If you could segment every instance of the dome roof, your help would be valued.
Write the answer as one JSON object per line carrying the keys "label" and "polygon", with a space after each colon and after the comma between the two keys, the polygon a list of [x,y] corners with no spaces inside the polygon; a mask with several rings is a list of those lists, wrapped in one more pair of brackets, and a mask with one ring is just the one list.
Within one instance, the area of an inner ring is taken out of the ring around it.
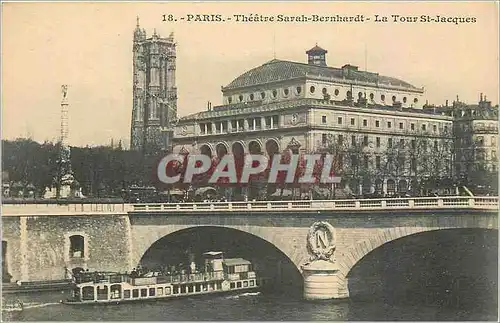
{"label": "dome roof", "polygon": [[258,67],[252,69],[244,73],[235,79],[228,85],[222,89],[223,92],[229,90],[254,86],[298,78],[305,78],[309,79],[322,78],[333,78],[350,80],[371,83],[375,85],[397,86],[412,90],[422,90],[404,81],[392,77],[382,76],[377,73],[362,71],[358,71],[357,69],[328,67],[283,60],[274,59]]}

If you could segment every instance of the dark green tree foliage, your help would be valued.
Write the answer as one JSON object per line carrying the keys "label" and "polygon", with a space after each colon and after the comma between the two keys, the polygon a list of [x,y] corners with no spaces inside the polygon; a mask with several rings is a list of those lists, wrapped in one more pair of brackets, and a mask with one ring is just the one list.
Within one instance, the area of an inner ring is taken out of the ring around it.
{"label": "dark green tree foliage", "polygon": [[[121,196],[121,191],[132,185],[145,186],[153,186],[157,185],[156,170],[157,164],[160,160],[160,156],[144,156],[141,152],[124,150],[119,146],[115,148],[103,146],[89,148],[71,147],[71,166],[75,179],[82,189],[83,194],[90,197],[114,197]],[[52,187],[56,188],[60,179],[59,173],[59,145],[49,142],[39,143],[30,139],[19,139],[12,141],[2,140],[2,171],[8,172],[12,195],[17,197],[16,191],[28,191],[33,190],[37,197],[42,197],[47,187]]]}
{"label": "dark green tree foliage", "polygon": [[53,184],[53,180],[57,173],[57,168],[58,146],[50,142],[46,142],[40,144],[30,139],[17,139],[13,141],[2,141],[2,167],[3,171],[7,171],[9,175],[9,183],[14,194],[18,191],[28,191],[33,190],[36,196],[43,196],[45,189]]}

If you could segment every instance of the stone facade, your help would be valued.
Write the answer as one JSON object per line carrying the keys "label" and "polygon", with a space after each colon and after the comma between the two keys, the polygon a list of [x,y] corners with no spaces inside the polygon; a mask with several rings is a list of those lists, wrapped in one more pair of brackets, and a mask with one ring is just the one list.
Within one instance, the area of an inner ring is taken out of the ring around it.
{"label": "stone facade", "polygon": [[[2,239],[7,242],[7,269],[12,276],[12,280],[31,281],[64,279],[67,273],[65,268],[71,269],[77,267],[91,270],[128,271],[130,249],[127,238],[130,231],[128,216],[110,215],[101,216],[95,215],[87,216],[36,216],[2,217]],[[77,246],[72,246],[72,240],[78,236],[83,238],[83,245]]]}
{"label": "stone facade", "polygon": [[[329,146],[359,147],[359,156],[368,175],[362,180],[358,179],[345,183],[355,194],[377,192],[391,194],[400,189],[405,192],[411,185],[413,179],[438,174],[451,177],[453,166],[453,117],[428,109],[424,109],[424,89],[416,87],[406,82],[374,73],[361,71],[356,66],[346,65],[341,68],[326,67],[325,51],[316,46],[308,52],[309,64],[277,60],[273,60],[243,74],[222,89],[224,105],[181,118],[174,131],[174,152],[185,151],[203,153],[213,157],[235,152],[272,154],[288,148],[302,153],[316,152]],[[416,161],[425,154],[436,157],[431,160]],[[346,156],[345,165],[353,164],[354,156]],[[398,159],[387,157],[387,151],[394,151]],[[397,151],[405,151],[404,155]]]}
{"label": "stone facade", "polygon": [[455,139],[456,163],[455,161],[456,172],[458,176],[464,176],[477,170],[484,170],[494,172],[498,172],[498,106],[494,107],[481,93],[479,104],[475,105],[467,105],[457,99],[452,105],[439,108],[441,111],[454,118],[454,126],[453,130]]}
{"label": "stone facade", "polygon": [[176,45],[172,34],[167,38],[161,38],[155,31],[151,38],[147,38],[145,30],[140,28],[138,20],[134,34],[133,47],[133,101],[131,135],[131,149],[135,150],[154,151],[171,145],[171,135],[170,126],[177,117],[177,92],[175,76],[176,64]]}

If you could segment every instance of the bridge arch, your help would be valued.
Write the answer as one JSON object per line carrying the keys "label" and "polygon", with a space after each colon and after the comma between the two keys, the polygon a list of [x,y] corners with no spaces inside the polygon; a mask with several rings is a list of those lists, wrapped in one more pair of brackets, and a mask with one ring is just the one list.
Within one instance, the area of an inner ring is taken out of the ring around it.
{"label": "bridge arch", "polygon": [[303,282],[299,267],[290,256],[279,247],[273,239],[267,239],[261,234],[240,228],[214,225],[202,225],[177,228],[164,235],[158,233],[148,244],[144,244],[141,251],[137,250],[134,266],[139,264],[143,267],[154,268],[182,264],[187,265],[189,261],[188,254],[192,254],[198,265],[202,263],[201,257],[204,252],[213,251],[223,251],[226,258],[243,258],[249,260],[257,267],[257,271],[261,276],[272,277],[281,281],[284,287],[292,287],[296,290],[302,292]]}
{"label": "bridge arch", "polygon": [[493,306],[496,314],[498,297],[497,291],[498,281],[498,231],[494,229],[474,228],[449,228],[421,232],[393,240],[375,249],[366,255],[353,267],[348,276],[347,286],[350,297],[354,299],[382,299],[386,304],[395,303],[419,303],[464,309],[476,309],[488,314]]}
{"label": "bridge arch", "polygon": [[356,243],[342,250],[336,257],[336,261],[338,265],[339,272],[338,273],[339,288],[344,293],[344,297],[349,297],[349,291],[347,285],[349,274],[356,264],[362,260],[366,256],[378,248],[399,239],[427,232],[438,231],[453,229],[482,229],[497,230],[496,220],[491,217],[478,217],[466,220],[457,217],[453,220],[439,226],[419,227],[412,227],[408,226],[391,228],[385,229],[374,235],[368,238],[357,241]]}

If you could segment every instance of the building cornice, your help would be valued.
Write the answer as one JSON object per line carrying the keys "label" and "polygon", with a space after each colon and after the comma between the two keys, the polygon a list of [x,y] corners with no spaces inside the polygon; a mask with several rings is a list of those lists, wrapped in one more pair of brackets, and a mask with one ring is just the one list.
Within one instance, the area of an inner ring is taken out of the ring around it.
{"label": "building cornice", "polygon": [[242,117],[248,115],[260,115],[267,112],[273,112],[295,108],[312,108],[353,112],[406,117],[432,119],[447,121],[453,121],[453,117],[417,111],[399,111],[394,108],[377,106],[359,107],[343,105],[337,102],[328,102],[324,100],[314,99],[306,99],[302,98],[259,105],[257,106],[245,107],[245,104],[228,105],[226,109],[206,111],[183,117],[179,119],[179,124],[188,124],[194,121],[215,119],[231,117]]}

